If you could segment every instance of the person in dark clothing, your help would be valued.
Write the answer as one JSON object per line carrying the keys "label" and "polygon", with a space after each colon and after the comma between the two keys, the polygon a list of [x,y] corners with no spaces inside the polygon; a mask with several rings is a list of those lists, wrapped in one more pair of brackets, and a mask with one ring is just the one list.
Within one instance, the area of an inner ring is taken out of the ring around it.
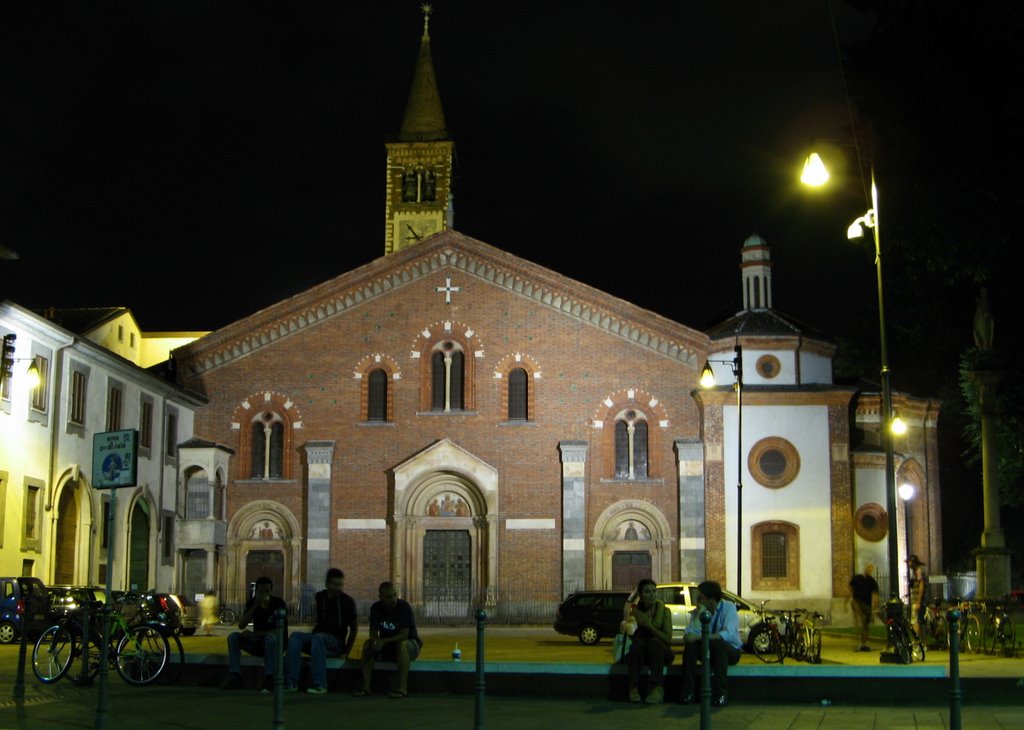
{"label": "person in dark clothing", "polygon": [[672,662],[673,654],[671,649],[672,629],[671,612],[663,602],[657,599],[656,583],[648,578],[640,580],[634,593],[636,601],[630,608],[630,617],[636,624],[628,657],[629,675],[629,701],[635,703],[640,703],[639,681],[641,670],[644,666],[650,669],[648,694],[645,700],[647,704],[660,704],[664,699],[664,667]]}
{"label": "person in dark clothing", "polygon": [[856,624],[860,629],[860,644],[859,651],[870,651],[868,644],[869,629],[873,614],[877,611],[879,587],[873,576],[874,566],[870,563],[864,566],[863,573],[854,575],[849,583],[852,593],[850,604],[853,611]]}
{"label": "person in dark clothing", "polygon": [[387,695],[394,699],[405,698],[408,693],[408,676],[410,663],[419,655],[422,643],[417,631],[411,605],[399,598],[392,582],[384,582],[378,587],[379,600],[370,606],[369,639],[364,643],[362,655],[363,688],[355,692],[356,696],[365,696],[369,694],[374,663],[377,658],[396,662],[398,669],[398,687]]}
{"label": "person in dark clothing", "polygon": [[342,590],[344,583],[344,574],[340,569],[330,568],[326,576],[326,589],[315,594],[316,622],[312,633],[296,632],[291,635],[288,642],[285,691],[297,691],[302,651],[309,652],[313,684],[307,690],[308,694],[323,694],[327,692],[326,657],[346,657],[351,653],[357,634],[357,612],[354,600]]}
{"label": "person in dark clothing", "polygon": [[[227,638],[229,657],[229,676],[221,688],[228,689],[239,689],[244,688],[241,672],[241,650],[252,655],[264,657],[264,678],[258,690],[262,693],[269,693],[276,675],[277,659],[279,651],[276,633],[276,610],[287,608],[285,602],[279,597],[271,595],[273,589],[271,578],[262,576],[255,581],[255,593],[247,602],[238,622],[239,631],[231,633]],[[286,617],[284,639],[288,638]],[[252,631],[245,628],[252,622]]]}

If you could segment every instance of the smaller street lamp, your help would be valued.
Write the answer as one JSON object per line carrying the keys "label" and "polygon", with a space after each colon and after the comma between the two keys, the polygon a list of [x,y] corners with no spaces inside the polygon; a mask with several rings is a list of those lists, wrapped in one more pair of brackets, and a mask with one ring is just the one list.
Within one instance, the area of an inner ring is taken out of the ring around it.
{"label": "smaller street lamp", "polygon": [[735,388],[737,395],[737,505],[736,518],[737,540],[736,596],[742,596],[743,551],[742,510],[743,470],[742,457],[743,453],[742,444],[742,409],[743,389],[742,366],[742,346],[736,345],[734,349],[735,356],[733,360],[707,360],[702,369],[699,382],[702,388],[709,389],[715,387],[716,383],[711,363],[730,364],[735,380]]}
{"label": "smaller street lamp", "polygon": [[8,334],[3,336],[2,355],[2,360],[0,360],[0,390],[12,380],[14,363],[19,362],[32,361],[25,372],[26,379],[25,383],[31,389],[38,387],[42,379],[35,357],[15,358],[16,345],[16,334]]}

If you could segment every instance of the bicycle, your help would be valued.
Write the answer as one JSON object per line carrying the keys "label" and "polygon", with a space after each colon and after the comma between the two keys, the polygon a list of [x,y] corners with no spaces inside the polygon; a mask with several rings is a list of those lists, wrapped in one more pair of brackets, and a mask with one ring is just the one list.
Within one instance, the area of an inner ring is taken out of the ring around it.
{"label": "bicycle", "polygon": [[924,619],[921,623],[922,638],[927,640],[933,649],[947,649],[949,644],[949,630],[945,616],[941,609],[941,599],[934,599],[926,608]]}
{"label": "bicycle", "polygon": [[812,664],[821,664],[822,633],[816,626],[816,622],[825,618],[822,614],[804,609],[794,609],[794,619],[797,624],[797,631],[801,647],[802,658]]}
{"label": "bicycle", "polygon": [[994,655],[998,653],[1003,656],[1013,657],[1015,650],[1016,639],[1014,622],[1006,609],[1006,601],[993,602],[988,622],[984,626],[982,638],[982,645],[985,652]]}
{"label": "bicycle", "polygon": [[753,609],[761,619],[750,631],[748,637],[748,643],[755,656],[767,663],[783,663],[786,653],[783,642],[782,633],[779,628],[777,614],[764,608],[769,599],[761,601],[760,609]]}
{"label": "bicycle", "polygon": [[913,632],[908,615],[909,607],[895,598],[885,605],[881,617],[885,624],[887,629],[888,642],[899,661],[904,664],[909,664],[913,661],[921,661],[925,659],[926,650],[924,644]]}
{"label": "bicycle", "polygon": [[[70,613],[41,634],[34,647],[32,657],[33,670],[39,680],[45,683],[54,683],[65,676],[73,663],[85,654],[85,676],[93,679],[100,670],[102,651],[102,623],[98,611],[103,605],[97,601],[90,607],[88,627],[88,646],[83,646],[85,629],[80,612]],[[126,596],[118,600],[118,610],[110,611],[110,626],[108,660],[125,682],[138,686],[148,685],[157,680],[167,663],[169,652],[167,629],[151,623],[130,624],[121,612]]]}
{"label": "bicycle", "polygon": [[975,613],[984,610],[984,606],[968,601],[963,601],[958,598],[956,604],[961,613],[959,633],[959,641],[960,651],[966,651],[972,653],[979,653],[982,648],[982,628],[980,620]]}

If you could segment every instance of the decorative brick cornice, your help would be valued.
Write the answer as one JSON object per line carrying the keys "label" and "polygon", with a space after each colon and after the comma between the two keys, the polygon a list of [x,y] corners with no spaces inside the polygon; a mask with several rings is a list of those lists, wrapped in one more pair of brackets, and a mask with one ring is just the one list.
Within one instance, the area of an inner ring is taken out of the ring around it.
{"label": "decorative brick cornice", "polygon": [[453,231],[445,231],[431,241],[379,259],[229,325],[173,352],[186,377],[213,370],[407,285],[445,269],[452,269],[506,290],[678,362],[697,367],[699,357],[707,351],[708,341],[704,334],[523,259]]}

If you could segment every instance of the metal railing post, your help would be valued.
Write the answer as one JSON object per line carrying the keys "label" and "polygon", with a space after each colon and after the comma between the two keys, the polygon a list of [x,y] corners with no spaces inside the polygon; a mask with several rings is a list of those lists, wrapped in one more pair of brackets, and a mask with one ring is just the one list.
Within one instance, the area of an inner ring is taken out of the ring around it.
{"label": "metal railing post", "polygon": [[475,615],[477,622],[476,671],[476,696],[475,707],[474,730],[485,730],[485,661],[484,628],[487,615],[486,610],[478,609]]}
{"label": "metal railing post", "polygon": [[960,683],[959,662],[959,622],[961,618],[961,612],[953,608],[947,614],[947,619],[949,630],[950,693],[950,730],[961,730],[961,703],[962,695]]}
{"label": "metal railing post", "polygon": [[284,689],[284,629],[287,618],[287,610],[280,608],[275,611],[276,621],[275,635],[276,639],[276,657],[274,657],[275,674],[274,679],[274,701],[273,730],[284,730],[284,703],[283,699]]}
{"label": "metal railing post", "polygon": [[700,725],[701,730],[711,730],[711,701],[712,697],[710,655],[710,624],[712,617],[709,611],[703,609],[698,617],[701,623],[701,683],[700,692],[701,702]]}

